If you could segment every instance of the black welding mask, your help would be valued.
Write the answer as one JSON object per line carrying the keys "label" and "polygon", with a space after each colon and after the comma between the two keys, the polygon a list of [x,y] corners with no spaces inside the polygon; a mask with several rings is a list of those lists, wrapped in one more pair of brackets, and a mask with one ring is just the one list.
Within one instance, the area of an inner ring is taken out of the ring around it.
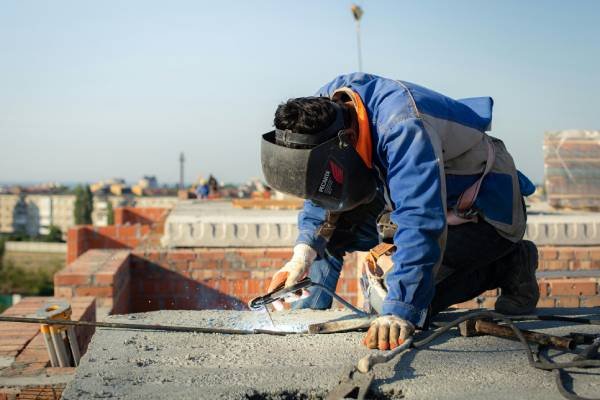
{"label": "black welding mask", "polygon": [[377,185],[373,172],[364,162],[353,146],[352,132],[344,128],[344,118],[342,106],[334,103],[337,110],[336,120],[325,130],[316,134],[300,134],[287,130],[276,130],[262,135],[261,154],[262,168],[267,184],[276,190],[312,201],[327,210],[339,212],[349,210],[374,200]]}

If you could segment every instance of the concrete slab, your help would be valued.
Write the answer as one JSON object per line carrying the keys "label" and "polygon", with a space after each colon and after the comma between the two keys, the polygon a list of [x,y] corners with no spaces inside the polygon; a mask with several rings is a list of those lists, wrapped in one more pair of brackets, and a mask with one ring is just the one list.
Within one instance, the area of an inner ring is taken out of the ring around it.
{"label": "concrete slab", "polygon": [[[117,398],[122,399],[316,399],[321,398],[336,385],[340,377],[368,351],[360,344],[363,332],[326,335],[310,335],[302,334],[286,336],[254,335],[248,336],[130,331],[98,329],[74,379],[65,390],[63,399]],[[435,399],[493,399],[520,398],[547,400],[562,398],[555,389],[553,374],[528,367],[524,352],[518,343],[491,337],[463,338],[454,331],[438,339],[429,349],[407,352],[387,364],[375,367],[376,398]],[[208,311],[163,311],[125,316],[109,317],[112,321],[240,328],[264,328],[270,326],[262,312]],[[334,319],[349,315],[343,312],[302,310],[274,314],[275,323],[281,329],[301,329],[309,323]],[[549,322],[527,322],[522,327],[558,334],[577,332],[600,333],[598,326],[573,326]],[[574,387],[579,394],[592,397],[600,392],[599,370],[588,370],[583,374],[574,376]],[[554,310],[561,313],[572,311],[582,314],[590,310],[562,310]],[[454,318],[459,314],[447,313],[441,316],[446,319]]]}

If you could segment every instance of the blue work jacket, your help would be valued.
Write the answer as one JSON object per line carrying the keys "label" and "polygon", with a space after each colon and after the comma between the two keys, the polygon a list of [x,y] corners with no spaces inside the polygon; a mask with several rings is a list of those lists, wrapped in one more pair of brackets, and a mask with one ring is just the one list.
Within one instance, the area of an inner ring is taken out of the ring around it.
{"label": "blue work jacket", "polygon": [[[331,97],[339,88],[349,88],[360,96],[368,115],[372,145],[373,166],[386,195],[391,212],[391,219],[398,227],[393,241],[397,249],[392,258],[394,265],[386,277],[387,296],[383,305],[383,314],[397,315],[418,325],[423,323],[434,293],[434,268],[441,263],[445,242],[447,209],[453,206],[462,192],[477,180],[486,162],[487,151],[483,140],[491,126],[493,101],[490,97],[456,100],[412,83],[394,80],[363,73],[353,73],[337,77],[320,89],[316,95]],[[531,194],[534,190],[533,184],[515,168],[511,157],[500,140],[490,137],[496,149],[496,159],[493,170],[485,178],[474,206],[480,216],[493,225],[501,235],[515,242],[522,238],[525,228],[525,215],[522,204],[522,196]],[[322,254],[328,242],[317,233],[325,218],[326,211],[308,200],[299,216],[299,234],[297,242],[309,245]]]}

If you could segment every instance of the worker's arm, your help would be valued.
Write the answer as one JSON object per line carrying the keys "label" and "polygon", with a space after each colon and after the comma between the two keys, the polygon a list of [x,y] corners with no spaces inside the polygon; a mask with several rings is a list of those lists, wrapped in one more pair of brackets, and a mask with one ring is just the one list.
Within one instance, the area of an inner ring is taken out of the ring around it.
{"label": "worker's arm", "polygon": [[378,150],[387,173],[387,183],[394,208],[390,218],[398,227],[394,239],[394,243],[397,249],[392,258],[394,266],[385,279],[388,292],[383,305],[383,314],[398,316],[418,326],[423,324],[434,293],[433,267],[441,261],[443,236],[446,228],[445,206],[442,187],[442,171],[432,140],[419,118],[409,118],[398,122],[388,118],[378,124],[382,139],[378,145]]}

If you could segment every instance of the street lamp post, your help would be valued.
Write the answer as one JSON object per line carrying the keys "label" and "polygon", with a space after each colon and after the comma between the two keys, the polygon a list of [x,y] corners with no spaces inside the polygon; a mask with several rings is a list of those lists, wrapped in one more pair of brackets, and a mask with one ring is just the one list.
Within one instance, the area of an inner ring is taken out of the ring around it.
{"label": "street lamp post", "polygon": [[351,5],[351,10],[356,23],[357,42],[358,62],[358,71],[362,73],[362,59],[361,50],[360,27],[360,19],[364,13],[361,7],[355,4]]}

